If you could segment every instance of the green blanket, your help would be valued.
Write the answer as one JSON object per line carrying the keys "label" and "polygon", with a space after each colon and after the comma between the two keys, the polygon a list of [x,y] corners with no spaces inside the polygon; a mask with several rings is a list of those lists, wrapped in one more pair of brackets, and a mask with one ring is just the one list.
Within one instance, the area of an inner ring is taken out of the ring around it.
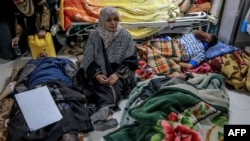
{"label": "green blanket", "polygon": [[184,84],[180,84],[169,86],[164,86],[146,100],[136,107],[131,108],[128,112],[130,116],[136,120],[136,123],[129,125],[122,125],[120,128],[104,137],[107,141],[175,141],[179,140],[192,141],[199,141],[204,140],[208,141],[223,140],[223,127],[228,121],[228,115],[229,101],[227,93],[225,93],[224,80],[223,76],[216,74],[199,75],[190,81],[193,85]]}

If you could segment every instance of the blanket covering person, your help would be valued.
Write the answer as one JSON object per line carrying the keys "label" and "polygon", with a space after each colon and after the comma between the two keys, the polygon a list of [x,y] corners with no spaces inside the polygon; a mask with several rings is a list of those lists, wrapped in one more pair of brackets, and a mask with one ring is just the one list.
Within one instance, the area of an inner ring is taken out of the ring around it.
{"label": "blanket covering person", "polygon": [[[124,25],[130,26],[126,22],[130,23],[137,22],[151,22],[168,21],[169,19],[177,17],[181,11],[179,5],[183,1],[181,0],[135,0],[85,0],[60,0],[60,9],[59,14],[60,20],[63,30],[67,30],[72,24],[72,22],[85,22],[93,24],[93,23],[97,23],[98,18],[100,9],[107,7],[116,7],[118,12],[121,16],[120,15],[120,20],[125,23]],[[158,32],[165,28],[165,26],[160,27],[148,27],[134,28],[128,29],[129,33],[131,34],[134,39],[142,39],[149,36],[153,35]]]}
{"label": "blanket covering person", "polygon": [[[157,77],[153,78],[149,81],[145,81],[138,84],[136,88],[132,91],[128,102],[123,113],[121,123],[123,123],[120,128],[104,136],[105,140],[109,141],[113,141],[117,140],[122,141],[158,141],[167,140],[171,141],[176,140],[199,141],[208,140],[206,141],[223,140],[223,126],[228,123],[228,119],[229,99],[228,95],[225,91],[224,78],[221,74],[215,74],[211,73],[211,74],[198,75],[193,78],[188,80],[188,82],[177,80],[175,84],[166,79]],[[140,102],[139,101],[142,96],[147,97],[144,101]]]}
{"label": "blanket covering person", "polygon": [[55,141],[60,139],[65,134],[70,132],[74,132],[77,139],[77,133],[80,132],[87,133],[93,130],[92,124],[89,115],[88,110],[86,106],[86,97],[78,91],[75,82],[75,77],[77,73],[77,68],[75,64],[71,61],[65,58],[44,57],[37,59],[32,59],[28,61],[17,76],[15,80],[17,83],[13,94],[17,94],[24,91],[38,87],[46,85],[49,89],[51,94],[64,118],[57,122],[35,131],[29,132],[25,120],[20,111],[16,102],[11,109],[9,121],[7,129],[8,133],[7,140],[10,141],[18,141],[22,140],[31,141],[37,140],[50,141]]}

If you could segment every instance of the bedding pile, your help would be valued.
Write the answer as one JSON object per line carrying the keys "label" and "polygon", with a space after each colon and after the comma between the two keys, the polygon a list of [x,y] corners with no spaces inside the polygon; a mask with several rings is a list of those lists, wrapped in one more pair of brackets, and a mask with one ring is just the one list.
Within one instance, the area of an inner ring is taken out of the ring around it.
{"label": "bedding pile", "polygon": [[[250,70],[249,72],[250,53],[233,46],[227,45],[221,42],[210,48],[206,53],[206,61],[195,69],[183,70],[189,75],[185,80],[177,78],[170,78],[162,75],[182,70],[176,61],[180,60],[181,52],[177,43],[172,40],[165,40],[157,38],[136,45],[139,58],[139,66],[136,71],[136,75],[138,82],[137,86],[131,92],[125,107],[119,107],[124,109],[120,121],[120,127],[112,132],[105,135],[104,137],[107,141],[120,140],[128,141],[129,140],[152,140],[156,141],[165,140],[180,140],[184,139],[189,140],[205,140],[209,141],[218,140],[223,140],[224,125],[228,123],[229,98],[226,89],[228,85],[233,89],[244,91],[250,91]],[[74,112],[75,117],[69,117],[67,113],[70,113],[72,109],[61,109],[66,116],[72,121],[74,121],[75,127],[79,127],[79,140],[84,138],[82,133],[87,133],[93,131],[86,104],[86,100],[84,95],[74,90],[81,89],[74,84],[75,77],[77,70],[76,65],[67,59],[53,58],[55,59],[48,58],[38,61],[29,61],[24,67],[24,71],[18,80],[19,84],[16,88],[17,92],[33,88],[36,85],[37,81],[41,81],[50,86],[52,94],[57,102],[72,105],[78,112]],[[23,137],[29,140],[49,135],[55,137],[59,137],[62,133],[55,135],[53,131],[49,133],[43,129],[33,133],[27,136],[24,119],[19,114],[15,115],[11,114],[12,105],[16,106],[12,98],[7,98],[0,104],[0,122],[2,125],[6,118],[11,118],[8,130],[4,127],[0,125],[1,133],[0,138],[6,139],[7,135],[11,136],[10,140],[18,140],[18,138]],[[61,82],[55,81],[53,82],[45,80],[52,77],[61,77]],[[67,126],[60,122],[56,124],[54,129],[60,129]],[[28,73],[25,72],[33,73],[33,79],[27,81],[26,77]],[[53,69],[61,68],[63,72],[54,73]],[[14,79],[17,72],[14,70],[10,81]],[[17,119],[19,128],[16,128],[16,121]],[[40,77],[43,73],[47,77]],[[38,134],[41,130],[44,134]],[[62,93],[57,93],[58,89]],[[77,120],[76,116],[81,118]],[[47,78],[42,80],[41,78]]]}
{"label": "bedding pile", "polygon": [[209,73],[211,74],[197,75],[186,82],[177,78],[168,79],[165,77],[156,77],[138,84],[138,86],[132,91],[122,116],[121,123],[121,127],[113,132],[103,137],[108,141],[121,140],[121,141],[136,140],[172,141],[175,140],[199,141],[206,140],[206,141],[223,140],[224,125],[228,123],[229,96],[225,91],[224,78],[221,74]]}
{"label": "bedding pile", "polygon": [[[231,89],[250,92],[250,71],[249,69],[250,55],[249,51],[245,51],[241,49],[231,45],[226,44],[218,40],[218,43],[208,49],[205,53],[205,59],[197,68],[191,69],[182,69],[182,71],[187,73],[192,72],[200,74],[211,73],[217,73],[223,75],[225,79],[226,86]],[[151,78],[157,75],[160,75],[166,73],[170,73],[174,71],[180,71],[180,67],[177,63],[179,59],[181,54],[179,49],[175,47],[175,44],[171,44],[171,40],[167,41],[159,38],[156,39],[158,40],[152,39],[136,45],[141,63],[145,67],[139,67],[136,72],[136,76],[138,80],[146,80]],[[153,40],[153,44],[151,43]]]}
{"label": "bedding pile", "polygon": [[[142,22],[163,21],[167,21],[171,18],[174,18],[180,13],[179,4],[183,0],[174,0],[176,1],[168,0],[80,0],[82,1],[76,0],[60,0],[60,8],[59,15],[60,23],[64,31],[71,26],[72,22],[85,22],[93,24],[93,23],[97,23],[100,9],[107,6],[116,7],[120,16],[121,22]],[[129,31],[134,38],[142,38],[148,36],[149,34],[152,35],[158,32],[164,28],[165,27],[151,28],[137,28],[129,29]]]}
{"label": "bedding pile", "polygon": [[[55,123],[49,125],[43,128],[30,132],[28,128],[24,118],[21,113],[16,102],[13,98],[13,95],[9,96],[2,101],[0,101],[0,118],[0,122],[3,123],[7,119],[9,119],[8,128],[1,124],[1,134],[4,134],[3,138],[10,141],[26,140],[27,141],[41,140],[54,141],[60,139],[62,135],[71,131],[77,131],[79,132],[78,136],[83,139],[83,135],[80,133],[87,133],[93,130],[88,108],[86,105],[87,100],[85,95],[80,92],[78,85],[74,84],[78,81],[76,79],[77,69],[76,65],[70,60],[65,58],[43,57],[37,59],[30,59],[17,73],[13,70],[16,75],[14,79],[17,83],[14,90],[13,94],[18,94],[18,93],[46,85],[48,87],[51,94],[58,108],[63,116],[61,120]],[[9,77],[13,79],[13,76]]]}

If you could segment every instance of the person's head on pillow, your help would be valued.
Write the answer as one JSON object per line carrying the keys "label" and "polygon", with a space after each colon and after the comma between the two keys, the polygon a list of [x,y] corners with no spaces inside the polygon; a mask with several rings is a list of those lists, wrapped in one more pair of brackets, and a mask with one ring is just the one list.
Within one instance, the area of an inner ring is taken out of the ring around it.
{"label": "person's head on pillow", "polygon": [[214,34],[205,32],[201,30],[198,30],[194,32],[195,37],[203,42],[203,44],[207,44],[207,47],[210,47],[215,45],[218,41],[218,37]]}

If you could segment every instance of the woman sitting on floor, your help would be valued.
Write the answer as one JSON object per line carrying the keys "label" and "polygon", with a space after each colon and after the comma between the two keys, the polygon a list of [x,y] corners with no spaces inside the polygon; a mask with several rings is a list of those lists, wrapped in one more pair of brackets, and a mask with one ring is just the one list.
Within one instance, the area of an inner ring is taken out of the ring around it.
{"label": "woman sitting on floor", "polygon": [[[91,33],[87,41],[83,55],[83,64],[82,64],[85,74],[92,84],[93,84],[94,102],[99,110],[91,116],[91,118],[94,124],[94,128],[97,130],[104,130],[111,127],[104,126],[112,122],[117,123],[116,119],[111,119],[112,111],[118,110],[117,103],[122,96],[126,96],[129,92],[135,85],[135,76],[134,72],[138,66],[138,60],[136,51],[132,37],[126,29],[120,26],[119,21],[119,17],[118,13],[115,8],[105,7],[100,11],[100,15],[97,30]],[[101,113],[107,113],[104,115],[98,115]],[[98,117],[105,117],[103,118],[96,118]]]}

